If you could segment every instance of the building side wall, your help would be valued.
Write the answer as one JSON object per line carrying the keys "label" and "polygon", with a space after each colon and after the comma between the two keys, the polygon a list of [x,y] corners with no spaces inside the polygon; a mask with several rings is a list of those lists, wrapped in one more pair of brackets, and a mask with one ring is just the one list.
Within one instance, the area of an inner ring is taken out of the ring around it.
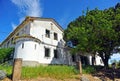
{"label": "building side wall", "polygon": [[26,34],[29,35],[30,33],[30,23],[27,24],[16,32],[17,33],[13,33],[15,34],[9,38],[11,39],[9,39],[5,42],[2,44],[1,48],[2,48],[15,47],[15,43],[14,38],[17,36],[21,36]]}
{"label": "building side wall", "polygon": [[[17,42],[17,43],[15,47],[14,59],[15,58],[22,58],[24,62],[25,61],[38,61],[38,57],[37,59],[38,55],[39,49],[40,48],[38,44],[39,43],[37,43],[33,41],[21,41]],[[36,44],[36,48],[35,46]]]}

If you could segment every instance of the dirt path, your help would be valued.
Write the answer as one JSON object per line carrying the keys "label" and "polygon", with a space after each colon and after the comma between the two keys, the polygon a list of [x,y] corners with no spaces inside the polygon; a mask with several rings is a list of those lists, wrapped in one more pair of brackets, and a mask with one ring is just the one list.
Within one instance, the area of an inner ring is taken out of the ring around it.
{"label": "dirt path", "polygon": [[[80,76],[79,75],[75,75],[74,78],[64,79],[58,79],[46,78],[47,77],[44,78],[40,77],[32,79],[23,79],[18,81],[80,81]],[[98,78],[94,78],[93,76],[89,75],[81,75],[85,77],[86,77],[91,81],[102,81]],[[10,79],[6,78],[3,80],[1,81],[12,81]]]}

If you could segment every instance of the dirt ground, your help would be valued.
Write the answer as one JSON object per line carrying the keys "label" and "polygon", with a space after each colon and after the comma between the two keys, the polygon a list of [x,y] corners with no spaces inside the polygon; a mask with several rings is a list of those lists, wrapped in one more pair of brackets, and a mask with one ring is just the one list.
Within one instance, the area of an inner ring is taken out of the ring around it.
{"label": "dirt ground", "polygon": [[[48,78],[44,78],[40,77],[32,79],[23,79],[18,81],[80,81],[80,76],[79,75],[75,75],[75,78],[65,79],[56,79]],[[90,75],[81,75],[86,77],[89,78],[90,81],[102,81],[98,79],[100,78],[95,78]],[[13,81],[9,79],[10,78],[6,78],[3,80],[1,81]]]}
{"label": "dirt ground", "polygon": [[[85,74],[81,76],[79,75],[75,75],[75,78],[65,79],[56,79],[48,78],[44,78],[40,77],[32,79],[24,79],[18,81],[80,81],[80,77],[86,77],[91,81],[112,81],[114,80],[107,78],[109,77],[105,77],[104,80],[99,77],[86,74]],[[13,81],[9,79],[10,78],[6,78],[3,80],[1,81]],[[120,79],[116,78],[115,77],[115,81],[120,81]]]}

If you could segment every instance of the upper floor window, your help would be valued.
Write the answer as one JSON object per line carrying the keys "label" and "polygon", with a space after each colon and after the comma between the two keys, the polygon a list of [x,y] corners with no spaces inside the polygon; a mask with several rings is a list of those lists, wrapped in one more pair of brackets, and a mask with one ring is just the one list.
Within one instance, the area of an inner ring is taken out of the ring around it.
{"label": "upper floor window", "polygon": [[10,42],[8,40],[7,44],[7,48],[8,47]]}
{"label": "upper floor window", "polygon": [[58,36],[57,33],[54,33],[54,40],[58,40]]}
{"label": "upper floor window", "polygon": [[17,33],[16,36],[19,36],[19,33]]}
{"label": "upper floor window", "polygon": [[46,37],[50,38],[50,31],[46,29],[46,35],[45,33]]}
{"label": "upper floor window", "polygon": [[11,42],[13,42],[13,38],[11,38]]}
{"label": "upper floor window", "polygon": [[45,57],[50,57],[50,48],[45,48]]}

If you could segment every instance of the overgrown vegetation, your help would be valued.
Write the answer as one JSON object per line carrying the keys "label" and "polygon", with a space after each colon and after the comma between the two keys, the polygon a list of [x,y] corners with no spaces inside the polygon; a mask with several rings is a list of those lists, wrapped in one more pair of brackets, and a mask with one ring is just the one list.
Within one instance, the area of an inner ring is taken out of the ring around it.
{"label": "overgrown vegetation", "polygon": [[78,18],[71,22],[69,24],[66,30],[65,31],[64,39],[68,42],[72,42],[74,49],[73,47],[72,51],[79,54],[93,54],[93,57],[96,53],[97,52],[98,54],[102,59],[105,66],[106,67],[108,67],[108,61],[110,57],[113,53],[115,53],[119,52],[120,40],[120,3],[119,3],[114,6],[116,7],[111,7],[109,8],[110,9],[100,10],[96,8],[93,10],[91,10],[87,9],[86,13],[83,13],[83,15],[78,17]]}
{"label": "overgrown vegetation", "polygon": [[[59,65],[51,65],[49,66],[45,66],[31,67],[22,67],[22,78],[25,79],[33,78],[40,77],[48,77],[58,79],[73,78],[75,77],[72,75],[78,75],[79,74],[79,70],[78,70],[73,66],[69,66],[61,65],[63,66]],[[8,76],[12,75],[12,66],[6,65],[0,65],[0,69],[5,71],[5,73],[6,71]],[[83,74],[90,74],[95,72],[95,71],[94,67],[90,66],[84,66],[83,69]]]}
{"label": "overgrown vegetation", "polygon": [[69,78],[73,76],[71,75],[74,75],[78,73],[78,72],[75,68],[71,66],[67,66],[63,65],[64,66],[56,65],[51,65],[53,66],[49,65],[51,66],[46,66],[32,67],[23,67],[22,73],[22,77],[25,78],[33,78],[38,76],[45,77],[49,77],[58,79]]}
{"label": "overgrown vegetation", "polygon": [[0,66],[0,70],[4,70],[7,74],[7,76],[10,76],[12,73],[12,66],[11,65],[7,65],[1,64]]}
{"label": "overgrown vegetation", "polygon": [[96,71],[95,67],[91,66],[83,66],[83,71],[82,69],[83,74],[91,74],[96,72]]}
{"label": "overgrown vegetation", "polygon": [[1,48],[0,51],[0,63],[4,63],[4,62],[9,60],[13,58],[14,57],[10,55],[13,54],[14,48]]}
{"label": "overgrown vegetation", "polygon": [[[111,63],[115,63],[116,67],[116,68],[120,68],[120,59],[119,61],[115,60],[111,60]],[[111,67],[112,67],[112,64],[108,65]]]}

